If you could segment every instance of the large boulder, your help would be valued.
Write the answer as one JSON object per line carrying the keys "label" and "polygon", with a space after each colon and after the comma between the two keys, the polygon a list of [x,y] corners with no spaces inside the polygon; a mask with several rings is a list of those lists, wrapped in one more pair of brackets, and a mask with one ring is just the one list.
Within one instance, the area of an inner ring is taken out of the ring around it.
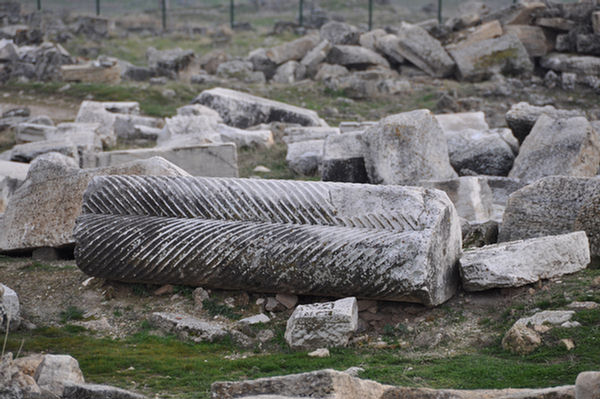
{"label": "large boulder", "polygon": [[564,119],[581,116],[585,116],[585,112],[578,110],[567,110],[557,109],[551,105],[543,106],[543,107],[531,105],[526,102],[520,102],[511,106],[510,110],[506,113],[505,118],[508,126],[520,143],[522,143],[533,127],[541,115],[545,114],[555,119]]}
{"label": "large boulder", "polygon": [[525,48],[516,35],[512,34],[506,34],[500,37],[481,41],[469,46],[450,49],[450,53],[456,62],[459,78],[464,80],[475,81],[484,80],[498,73],[514,75],[527,74],[532,74],[534,66]]}
{"label": "large boulder", "polygon": [[88,183],[94,176],[106,174],[126,175],[131,174],[170,175],[188,175],[183,170],[163,159],[157,158],[133,162],[124,165],[88,170],[82,170],[69,166],[69,161],[64,161],[57,155],[40,157],[32,163],[26,181],[12,196],[4,214],[0,231],[0,248],[5,251],[21,251],[44,247],[62,247],[75,243],[72,234],[75,220],[81,211],[83,193]]}
{"label": "large boulder", "polygon": [[522,25],[509,25],[504,28],[506,33],[515,34],[523,44],[531,58],[532,57],[540,57],[545,55],[554,49],[554,44],[546,35],[545,31],[540,26]]}
{"label": "large boulder", "polygon": [[78,361],[73,357],[66,355],[48,355],[44,356],[43,360],[36,370],[34,377],[39,387],[59,397],[62,397],[65,385],[68,383],[84,383],[84,378],[79,366]]}
{"label": "large boulder", "polygon": [[5,332],[8,328],[11,330],[16,330],[19,326],[21,321],[20,314],[20,304],[18,296],[14,290],[0,283],[0,332]]}
{"label": "large boulder", "polygon": [[533,283],[541,279],[547,279],[576,272],[585,268],[590,261],[590,253],[588,241],[584,231],[562,235],[541,237],[492,245],[470,250],[463,254],[460,261],[460,269],[463,288],[468,291],[480,291],[495,288],[517,287]]}
{"label": "large boulder", "polygon": [[77,219],[75,256],[79,267],[89,275],[116,280],[238,289],[257,292],[283,292],[294,294],[346,297],[359,294],[363,297],[416,302],[432,306],[443,302],[455,293],[457,275],[456,266],[461,246],[461,232],[456,210],[446,195],[440,191],[413,187],[289,181],[280,180],[134,176],[96,176],[86,190],[82,216]]}
{"label": "large boulder", "polygon": [[558,175],[589,177],[596,175],[600,164],[600,135],[584,117],[576,117],[565,119],[555,119],[546,115],[542,115],[538,119],[531,132],[525,139],[515,160],[513,167],[508,177],[519,178],[529,181],[533,181],[545,176]]}
{"label": "large boulder", "polygon": [[481,175],[486,175],[507,176],[512,167],[515,157],[514,151],[504,138],[503,134],[511,134],[508,129],[498,131],[496,130],[482,130],[466,129],[458,132],[450,132],[445,134],[447,142],[450,162],[453,168],[461,175],[474,172]]}
{"label": "large boulder", "polygon": [[289,346],[293,349],[311,350],[326,347],[340,347],[347,346],[349,340],[358,328],[358,308],[356,298],[352,297],[338,300],[334,302],[318,303],[310,305],[298,305],[288,320],[284,337]]}
{"label": "large boulder", "polygon": [[341,65],[351,69],[358,69],[360,70],[375,66],[381,66],[386,68],[390,68],[388,61],[376,52],[360,46],[344,45],[334,45],[329,52],[326,61],[327,63]]}
{"label": "large boulder", "polygon": [[[558,176],[554,176],[541,179],[511,194],[507,205],[499,235],[499,241],[511,241],[529,238],[562,234],[575,231],[575,222],[584,205],[594,197],[600,195],[600,178],[582,178]],[[598,252],[591,255],[599,256]]]}
{"label": "large boulder", "polygon": [[194,99],[193,103],[202,104],[218,112],[226,124],[236,127],[245,128],[264,123],[276,122],[297,123],[304,126],[327,126],[327,124],[313,111],[275,101],[228,89],[220,88],[213,88],[215,89],[206,90]]}
{"label": "large boulder", "polygon": [[397,29],[396,36],[395,45],[390,47],[395,49],[397,53],[433,77],[445,77],[450,75],[454,72],[455,63],[442,46],[440,42],[429,34],[426,30],[416,25],[402,22]]}
{"label": "large boulder", "polygon": [[387,117],[383,119],[376,125],[367,130],[366,137],[368,148],[365,158],[365,162],[370,181],[374,183],[393,184],[406,184],[413,183],[423,180],[445,180],[457,177],[456,173],[452,168],[449,161],[447,144],[441,127],[431,112],[427,110],[417,110]]}

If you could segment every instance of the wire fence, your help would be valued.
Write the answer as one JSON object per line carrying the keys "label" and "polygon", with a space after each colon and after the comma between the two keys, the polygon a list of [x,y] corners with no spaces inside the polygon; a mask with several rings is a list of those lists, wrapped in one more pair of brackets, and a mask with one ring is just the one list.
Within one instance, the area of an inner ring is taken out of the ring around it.
{"label": "wire fence", "polygon": [[[332,19],[345,21],[364,26],[368,29],[383,27],[403,20],[413,22],[436,17],[440,22],[466,11],[471,2],[467,0],[353,0],[349,1],[333,0],[126,0],[79,0],[75,2],[71,0],[20,0],[26,11],[45,10],[115,17],[127,15],[143,15],[153,18],[165,29],[185,24],[228,24],[233,28],[241,26],[269,26],[278,21],[294,22],[301,26],[311,25],[315,19],[325,15]],[[492,11],[516,3],[517,0],[480,0]],[[572,2],[577,0],[555,0],[562,2]]]}

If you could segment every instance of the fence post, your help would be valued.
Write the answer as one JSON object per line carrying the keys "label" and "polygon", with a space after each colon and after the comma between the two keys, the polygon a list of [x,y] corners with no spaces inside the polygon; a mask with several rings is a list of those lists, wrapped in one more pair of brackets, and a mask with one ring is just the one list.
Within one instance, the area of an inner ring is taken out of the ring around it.
{"label": "fence post", "polygon": [[167,27],[167,23],[166,6],[166,1],[168,0],[161,0],[162,16],[162,23],[163,31],[166,31]]}
{"label": "fence post", "polygon": [[303,0],[300,0],[299,3],[299,15],[298,22],[299,26],[303,26]]}
{"label": "fence post", "polygon": [[233,30],[235,23],[235,13],[234,9],[235,7],[234,3],[234,0],[230,0],[230,26]]}
{"label": "fence post", "polygon": [[369,14],[368,19],[368,28],[370,32],[372,30],[373,12],[373,0],[369,0],[368,9]]}
{"label": "fence post", "polygon": [[96,0],[96,15],[99,16],[100,14],[100,0]]}
{"label": "fence post", "polygon": [[438,0],[438,20],[441,25],[442,22],[442,0]]}
{"label": "fence post", "polygon": [[41,0],[37,0],[37,10],[40,11],[41,9]]}

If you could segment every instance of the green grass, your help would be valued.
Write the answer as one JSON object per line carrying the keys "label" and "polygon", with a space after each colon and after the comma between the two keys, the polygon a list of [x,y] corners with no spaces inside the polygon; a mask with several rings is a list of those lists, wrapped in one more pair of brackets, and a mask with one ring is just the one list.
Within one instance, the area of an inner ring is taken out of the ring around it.
{"label": "green grass", "polygon": [[213,344],[183,342],[171,336],[159,337],[151,335],[147,325],[138,333],[126,339],[118,340],[94,338],[79,327],[47,328],[10,335],[7,350],[15,351],[25,337],[25,350],[29,352],[67,353],[78,359],[87,381],[112,384],[131,389],[134,385],[146,393],[167,392],[177,398],[208,398],[210,383],[219,380],[235,380],[295,373],[330,368],[341,370],[358,365],[366,370],[361,376],[387,384],[441,388],[462,388],[466,389],[519,387],[546,387],[573,383],[578,372],[600,368],[600,310],[581,311],[576,318],[583,326],[577,329],[555,329],[552,333],[555,340],[570,336],[575,342],[576,348],[569,353],[552,341],[530,355],[520,357],[503,351],[499,344],[468,354],[447,357],[409,356],[395,349],[379,350],[364,348],[332,349],[330,358],[316,359],[308,357],[305,352],[294,352],[282,346],[274,352],[256,350],[245,359],[229,360],[224,357],[241,351],[228,340]]}
{"label": "green grass", "polygon": [[203,300],[202,305],[203,303],[203,309],[207,311],[210,316],[215,316],[219,315],[223,316],[232,320],[238,320],[241,318],[241,314],[237,313],[231,308],[224,304],[219,303],[217,300],[210,298]]}
{"label": "green grass", "polygon": [[75,306],[70,306],[65,309],[66,310],[60,312],[60,316],[62,323],[66,323],[70,321],[76,321],[83,320],[84,316],[84,311],[81,309]]}

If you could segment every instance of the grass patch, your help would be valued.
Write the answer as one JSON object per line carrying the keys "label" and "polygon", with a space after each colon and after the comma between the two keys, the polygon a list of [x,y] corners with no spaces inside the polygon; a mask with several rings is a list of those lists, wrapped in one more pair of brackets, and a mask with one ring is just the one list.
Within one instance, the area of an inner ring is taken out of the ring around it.
{"label": "grass patch", "polygon": [[[129,389],[136,388],[148,394],[167,392],[175,398],[209,398],[210,383],[219,380],[237,380],[303,372],[327,368],[342,370],[359,365],[367,370],[360,376],[395,385],[474,389],[481,388],[540,387],[573,384],[577,374],[583,370],[597,369],[600,365],[600,350],[598,328],[600,314],[596,311],[580,312],[581,330],[574,335],[575,329],[567,331],[576,343],[576,349],[570,352],[554,347],[544,347],[530,355],[522,357],[509,354],[497,348],[476,353],[442,358],[420,357],[410,358],[395,350],[377,350],[365,348],[331,349],[331,358],[317,359],[307,357],[305,352],[294,352],[284,348],[275,352],[256,351],[244,359],[229,360],[224,357],[240,351],[229,342],[213,343],[199,343],[183,342],[171,336],[157,337],[144,330],[126,339],[95,338],[82,329],[71,326],[63,328],[47,328],[10,334],[7,349],[16,352],[22,338],[26,339],[25,350],[32,352],[67,353],[78,359],[87,381],[105,383]],[[557,339],[566,334],[565,329],[557,329]]]}
{"label": "grass patch", "polygon": [[81,309],[75,306],[70,306],[65,309],[66,310],[60,312],[60,316],[62,323],[66,323],[70,321],[74,321],[83,320],[84,316],[84,311]]}

